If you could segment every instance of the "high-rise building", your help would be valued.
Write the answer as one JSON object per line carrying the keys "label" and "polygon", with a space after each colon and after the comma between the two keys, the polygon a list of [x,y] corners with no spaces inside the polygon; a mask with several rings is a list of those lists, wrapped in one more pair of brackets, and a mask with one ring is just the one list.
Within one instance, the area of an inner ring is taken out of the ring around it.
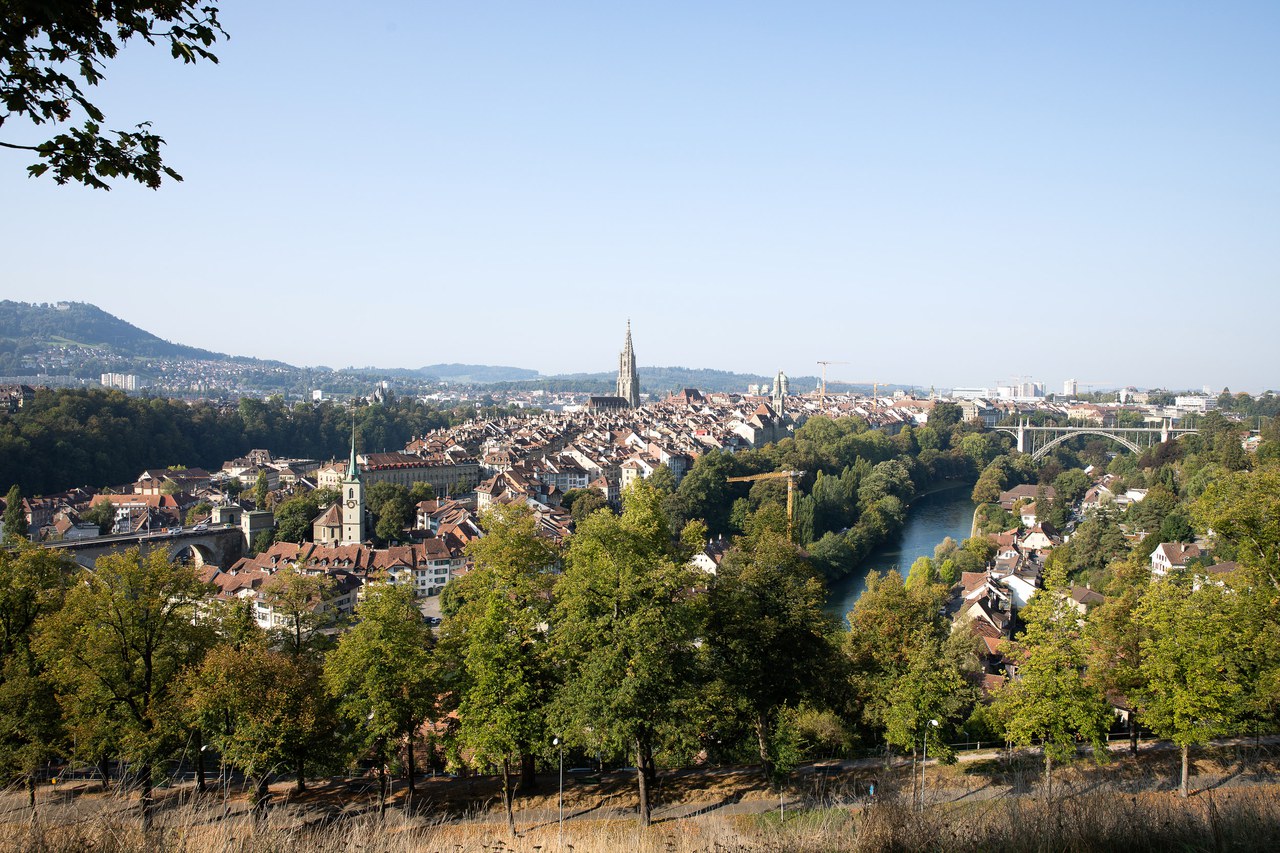
{"label": "high-rise building", "polygon": [[616,390],[616,396],[626,401],[630,407],[635,408],[640,405],[639,386],[639,381],[632,341],[630,322],[628,319],[625,343],[620,358]]}
{"label": "high-rise building", "polygon": [[1063,384],[1063,396],[1070,398],[1074,398],[1078,393],[1078,384],[1076,379],[1066,379]]}

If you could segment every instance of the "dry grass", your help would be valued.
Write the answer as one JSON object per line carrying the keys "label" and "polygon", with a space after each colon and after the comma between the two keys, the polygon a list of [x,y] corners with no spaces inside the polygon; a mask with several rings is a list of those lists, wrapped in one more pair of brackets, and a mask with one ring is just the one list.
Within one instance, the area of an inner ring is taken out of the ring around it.
{"label": "dry grass", "polygon": [[[242,798],[231,799],[228,811],[215,795],[191,801],[171,792],[161,803],[154,830],[145,836],[138,828],[135,800],[70,791],[61,805],[47,800],[37,820],[31,821],[19,793],[0,800],[0,851],[136,853],[211,853],[218,850],[275,853],[551,853],[562,850],[578,853],[746,853],[752,851],[811,853],[902,851],[1073,853],[1080,851],[1271,851],[1280,849],[1280,791],[1271,762],[1241,762],[1227,749],[1198,761],[1199,793],[1185,801],[1171,791],[1176,756],[1155,755],[1143,761],[1120,760],[1100,768],[1085,764],[1064,769],[1051,797],[1040,791],[1035,759],[1007,763],[996,760],[929,769],[929,807],[921,813],[908,808],[905,769],[862,768],[847,774],[809,773],[789,795],[793,803],[803,799],[805,808],[790,808],[780,820],[773,796],[745,772],[706,776],[680,773],[663,779],[662,805],[653,827],[641,832],[628,812],[635,807],[628,778],[569,788],[565,811],[570,816],[561,845],[554,790],[522,801],[519,839],[508,839],[500,813],[484,807],[490,796],[483,780],[470,784],[456,781],[424,785],[424,811],[414,817],[395,807],[379,821],[366,795],[355,795],[349,786],[320,788],[275,808],[255,827]],[[873,773],[881,793],[871,805],[856,797]]]}

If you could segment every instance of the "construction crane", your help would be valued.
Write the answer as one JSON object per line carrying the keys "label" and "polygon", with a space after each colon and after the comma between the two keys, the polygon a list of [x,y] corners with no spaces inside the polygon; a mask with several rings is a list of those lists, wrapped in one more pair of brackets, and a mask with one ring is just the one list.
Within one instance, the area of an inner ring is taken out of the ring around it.
{"label": "construction crane", "polygon": [[826,371],[827,365],[834,364],[850,364],[846,361],[818,360],[817,363],[822,365],[821,376],[820,405],[825,406],[826,382]]}
{"label": "construction crane", "polygon": [[878,397],[878,389],[881,384],[887,386],[891,383],[876,381],[854,381],[839,379],[833,379],[833,383],[851,386],[871,386],[873,390],[872,398]]}
{"label": "construction crane", "polygon": [[760,480],[787,478],[787,500],[786,504],[787,522],[787,535],[790,542],[793,538],[793,523],[794,495],[795,482],[798,477],[802,476],[804,472],[787,470],[760,474],[726,478],[726,482],[752,482]]}

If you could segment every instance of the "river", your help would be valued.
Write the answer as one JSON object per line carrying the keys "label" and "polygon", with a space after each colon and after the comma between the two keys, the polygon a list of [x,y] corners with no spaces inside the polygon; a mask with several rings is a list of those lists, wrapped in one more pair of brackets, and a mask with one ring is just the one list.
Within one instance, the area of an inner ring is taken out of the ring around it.
{"label": "river", "polygon": [[970,497],[972,484],[936,492],[920,497],[911,504],[904,527],[896,541],[888,542],[876,549],[852,573],[830,585],[826,611],[843,619],[865,589],[865,575],[872,570],[883,572],[896,569],[905,577],[912,563],[920,556],[932,556],[937,545],[948,535],[959,542],[969,537],[975,505]]}

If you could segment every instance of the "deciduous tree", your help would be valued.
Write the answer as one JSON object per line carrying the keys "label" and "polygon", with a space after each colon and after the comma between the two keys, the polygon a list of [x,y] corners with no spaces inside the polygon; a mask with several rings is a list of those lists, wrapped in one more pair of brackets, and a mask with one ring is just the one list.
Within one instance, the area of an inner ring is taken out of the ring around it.
{"label": "deciduous tree", "polygon": [[469,544],[466,551],[476,565],[467,578],[469,594],[459,611],[446,622],[443,645],[456,653],[462,668],[459,736],[480,761],[493,761],[502,767],[503,798],[510,834],[515,835],[513,801],[515,790],[511,783],[511,763],[531,754],[546,738],[545,709],[554,688],[553,666],[548,653],[546,630],[551,608],[550,595],[558,553],[551,541],[539,535],[533,514],[524,506],[497,505],[484,515],[481,523],[488,535]]}
{"label": "deciduous tree", "polygon": [[0,550],[0,771],[6,781],[26,782],[31,808],[35,807],[35,771],[57,751],[63,728],[52,684],[31,646],[37,621],[60,608],[69,579],[77,568],[64,553],[27,546],[16,551]]}
{"label": "deciduous tree", "polygon": [[1006,736],[1012,744],[1026,746],[1038,741],[1043,749],[1045,787],[1051,789],[1053,761],[1066,761],[1074,754],[1078,739],[1092,743],[1096,757],[1106,756],[1104,737],[1111,719],[1111,713],[1100,691],[1084,678],[1085,652],[1079,614],[1065,593],[1065,576],[1046,570],[1045,589],[1035,594],[1021,614],[1027,627],[1008,648],[1008,654],[1017,666],[1017,676],[997,694],[996,703],[1005,722]]}
{"label": "deciduous tree", "polygon": [[118,2],[89,4],[58,0],[51,2],[11,4],[0,16],[0,99],[5,105],[0,124],[7,132],[17,128],[6,120],[19,119],[34,127],[48,124],[56,126],[83,119],[80,127],[71,127],[43,142],[0,140],[1,147],[34,152],[39,161],[26,169],[32,177],[49,172],[57,183],[78,182],[98,189],[111,189],[107,181],[115,176],[135,180],[155,190],[165,176],[181,181],[181,175],[163,163],[159,151],[165,140],[151,132],[147,121],[128,131],[104,131],[105,114],[88,98],[87,88],[104,80],[105,66],[127,44],[138,39],[152,45],[164,43],[173,57],[189,64],[201,59],[218,62],[209,48],[225,33],[218,20],[218,9],[203,0],[176,0],[172,2]]}
{"label": "deciduous tree", "polygon": [[99,558],[93,571],[82,572],[67,594],[63,608],[41,620],[35,647],[58,687],[63,707],[76,716],[107,717],[94,727],[116,729],[122,758],[130,762],[140,787],[143,825],[149,826],[152,808],[153,768],[182,737],[174,688],[182,669],[195,663],[212,643],[212,631],[196,619],[197,608],[208,589],[189,567],[169,563],[161,550],[142,557],[136,549]]}
{"label": "deciduous tree", "polygon": [[628,488],[621,517],[599,512],[587,518],[569,544],[564,571],[555,587],[556,603],[552,628],[557,656],[563,661],[564,683],[553,704],[552,723],[567,742],[591,748],[628,751],[636,757],[640,825],[648,826],[651,808],[649,788],[657,773],[652,754],[664,731],[677,726],[682,705],[690,696],[696,660],[694,641],[698,632],[697,602],[690,593],[696,581],[679,552],[659,493],[642,480]]}
{"label": "deciduous tree", "polygon": [[1239,637],[1229,590],[1215,583],[1205,583],[1192,590],[1189,579],[1169,577],[1153,582],[1135,616],[1145,633],[1141,646],[1141,673],[1144,685],[1138,696],[1146,725],[1160,736],[1172,740],[1181,750],[1180,794],[1185,797],[1189,794],[1189,748],[1229,732],[1241,712],[1242,688],[1236,667]]}
{"label": "deciduous tree", "polygon": [[324,662],[324,683],[337,702],[340,714],[354,725],[361,748],[373,754],[379,769],[379,813],[384,812],[388,789],[386,767],[401,745],[406,749],[406,776],[410,806],[416,792],[415,739],[420,726],[434,715],[438,691],[433,654],[434,638],[423,620],[410,587],[376,583],[370,586],[357,612],[358,622],[342,638]]}
{"label": "deciduous tree", "polygon": [[725,693],[740,698],[750,710],[764,777],[775,784],[772,736],[781,709],[809,700],[825,703],[829,686],[838,676],[839,664],[835,650],[834,623],[823,611],[825,587],[784,533],[764,528],[741,540],[729,551],[709,586],[704,647],[710,672],[724,684]]}

